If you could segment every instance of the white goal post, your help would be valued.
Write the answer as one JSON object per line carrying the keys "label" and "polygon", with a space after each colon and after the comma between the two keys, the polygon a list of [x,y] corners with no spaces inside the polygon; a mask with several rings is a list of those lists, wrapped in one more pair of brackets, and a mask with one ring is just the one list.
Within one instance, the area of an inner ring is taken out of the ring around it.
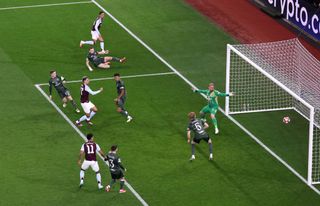
{"label": "white goal post", "polygon": [[226,115],[257,112],[263,112],[293,109],[309,121],[309,130],[308,139],[309,143],[308,152],[308,171],[307,178],[308,184],[320,184],[320,85],[320,62],[296,39],[274,42],[251,44],[227,45],[226,80],[226,93],[234,92],[235,96],[226,99],[225,109]]}

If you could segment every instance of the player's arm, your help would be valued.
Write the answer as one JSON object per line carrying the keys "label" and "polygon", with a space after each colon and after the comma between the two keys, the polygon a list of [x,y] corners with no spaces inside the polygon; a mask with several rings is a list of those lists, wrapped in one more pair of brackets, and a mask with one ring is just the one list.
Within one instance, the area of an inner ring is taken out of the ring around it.
{"label": "player's arm", "polygon": [[191,139],[191,132],[189,128],[187,130],[187,142],[190,143]]}
{"label": "player's arm", "polygon": [[63,84],[66,83],[66,79],[62,76],[60,78]]}
{"label": "player's arm", "polygon": [[205,121],[204,123],[204,129],[210,128],[209,127],[209,126]]}
{"label": "player's arm", "polygon": [[78,161],[78,165],[80,166],[83,158],[84,156],[84,151],[80,150]]}
{"label": "player's arm", "polygon": [[127,171],[127,170],[122,164],[120,159],[119,157],[118,162],[119,166],[122,170]]}
{"label": "player's arm", "polygon": [[206,94],[207,92],[207,90],[198,90],[194,88],[192,88],[193,92],[197,93],[201,93]]}
{"label": "player's arm", "polygon": [[100,35],[101,35],[98,27],[101,22],[101,19],[98,19],[95,24],[95,31]]}
{"label": "player's arm", "polygon": [[49,84],[49,98],[52,99],[52,83],[50,79]]}
{"label": "player's arm", "polygon": [[88,58],[86,58],[86,65],[89,70],[89,71],[93,71],[92,67],[90,66],[90,62]]}
{"label": "player's arm", "polygon": [[229,96],[233,96],[234,94],[232,92],[228,93],[224,93],[217,91],[216,92],[216,96],[223,97]]}
{"label": "player's arm", "polygon": [[94,95],[95,95],[103,91],[103,90],[102,86],[99,90],[95,91],[92,91],[89,86],[87,86],[86,84],[85,89],[89,94]]}
{"label": "player's arm", "polygon": [[118,95],[117,100],[118,102],[120,100],[122,96],[124,96],[125,91],[123,86],[122,89],[120,88],[121,89],[121,93]]}

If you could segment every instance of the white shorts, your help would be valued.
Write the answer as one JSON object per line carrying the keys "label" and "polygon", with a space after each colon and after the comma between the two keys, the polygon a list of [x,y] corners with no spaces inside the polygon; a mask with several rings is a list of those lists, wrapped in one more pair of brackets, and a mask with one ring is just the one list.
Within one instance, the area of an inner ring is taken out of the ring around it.
{"label": "white shorts", "polygon": [[97,161],[90,161],[84,160],[84,161],[81,166],[82,171],[83,170],[87,170],[89,167],[90,166],[94,172],[98,172],[99,170],[99,166]]}
{"label": "white shorts", "polygon": [[99,38],[100,34],[99,32],[95,31],[91,31],[92,39],[97,40]]}
{"label": "white shorts", "polygon": [[81,105],[85,113],[88,114],[91,112],[91,108],[95,107],[95,105],[90,101],[86,103],[81,103]]}

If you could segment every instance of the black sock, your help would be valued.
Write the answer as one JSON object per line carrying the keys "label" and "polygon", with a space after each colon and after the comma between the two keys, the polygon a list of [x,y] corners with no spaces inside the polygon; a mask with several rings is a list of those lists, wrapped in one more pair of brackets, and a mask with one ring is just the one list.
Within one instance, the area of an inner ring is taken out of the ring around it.
{"label": "black sock", "polygon": [[213,144],[211,143],[209,143],[209,153],[212,154],[213,150]]}
{"label": "black sock", "polygon": [[126,110],[122,110],[120,113],[125,116],[127,117],[129,115],[127,111]]}
{"label": "black sock", "polygon": [[120,189],[123,189],[125,181],[121,180],[120,181]]}
{"label": "black sock", "polygon": [[115,61],[120,62],[120,58],[116,57],[112,57],[112,61]]}
{"label": "black sock", "polygon": [[74,109],[77,109],[77,106],[74,100],[71,100],[71,103]]}
{"label": "black sock", "polygon": [[110,183],[110,187],[116,182],[115,178],[114,180],[113,178]]}
{"label": "black sock", "polygon": [[193,156],[195,153],[195,144],[191,144],[192,154]]}

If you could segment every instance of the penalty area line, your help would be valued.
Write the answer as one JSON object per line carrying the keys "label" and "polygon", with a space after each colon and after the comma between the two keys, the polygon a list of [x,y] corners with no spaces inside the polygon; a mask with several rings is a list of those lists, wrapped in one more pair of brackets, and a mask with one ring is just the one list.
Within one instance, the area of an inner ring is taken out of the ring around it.
{"label": "penalty area line", "polygon": [[8,7],[4,7],[0,8],[0,11],[7,10],[23,9],[30,8],[48,7],[57,6],[74,5],[77,4],[88,4],[93,2],[90,1],[81,1],[77,2],[72,2],[60,3],[44,4],[34,5],[24,6]]}
{"label": "penalty area line", "polygon": [[[261,141],[255,136],[247,129],[235,119],[231,116],[226,114],[224,110],[220,107],[219,106],[219,110],[231,121],[239,127],[243,131],[252,139],[271,155],[287,168],[290,171],[299,179],[303,182],[310,188],[319,195],[320,195],[320,191],[314,186],[313,185],[309,185],[306,179],[294,169],[285,161],[281,158]],[[93,3],[103,11],[113,20],[123,29],[137,41],[149,51],[158,59],[178,76],[186,83],[192,87],[196,89],[198,89],[194,84],[183,75],[175,68],[164,59],[155,51],[136,35],[117,19],[95,0],[91,0]],[[205,98],[206,98],[204,94],[200,94]]]}
{"label": "penalty area line", "polygon": [[[143,74],[133,75],[121,76],[122,79],[132,78],[145,77],[158,76],[171,75],[176,73],[174,72],[164,72],[160,73],[153,73]],[[114,78],[112,77],[103,77],[105,78],[100,78],[90,79],[90,81],[97,81],[110,80]],[[67,81],[65,82],[66,84],[71,83],[78,83],[83,81],[81,80],[70,80],[72,81]],[[48,83],[42,83],[38,84],[35,84],[41,86],[48,85]]]}
{"label": "penalty area line", "polygon": [[[80,130],[67,116],[56,104],[56,103],[51,100],[50,99],[48,95],[42,90],[40,85],[39,84],[35,84],[36,89],[42,94],[45,98],[54,108],[65,120],[79,135],[84,141],[88,141],[86,137]],[[149,206],[144,200],[134,189],[126,180],[125,183],[125,184],[127,187],[132,193],[140,202],[143,206]],[[103,157],[99,154],[98,154],[102,161],[108,166],[108,163],[104,161]]]}

